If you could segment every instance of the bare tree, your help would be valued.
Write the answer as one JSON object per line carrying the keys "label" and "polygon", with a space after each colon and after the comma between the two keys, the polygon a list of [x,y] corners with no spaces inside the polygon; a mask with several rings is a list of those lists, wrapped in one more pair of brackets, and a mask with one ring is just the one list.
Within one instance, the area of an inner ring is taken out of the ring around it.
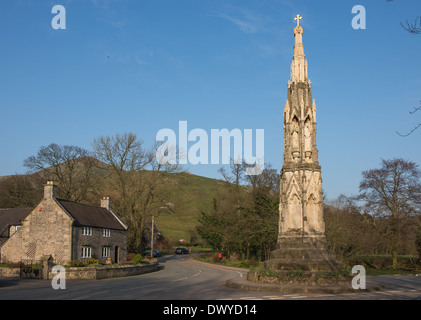
{"label": "bare tree", "polygon": [[110,189],[117,190],[118,195],[115,204],[114,210],[125,220],[128,225],[129,238],[129,244],[132,250],[140,251],[143,245],[142,239],[146,221],[150,219],[153,215],[157,215],[162,212],[170,212],[175,209],[175,205],[171,198],[172,193],[175,189],[173,185],[174,181],[167,174],[172,172],[176,172],[180,168],[176,165],[161,163],[157,157],[159,157],[154,148],[148,152],[143,146],[143,142],[134,133],[126,133],[122,135],[118,134],[111,137],[101,137],[94,139],[93,144],[94,155],[99,160],[109,165],[109,173],[107,182],[110,186]]}
{"label": "bare tree", "polygon": [[411,217],[420,214],[419,210],[419,206],[421,202],[421,186],[420,181],[421,173],[416,163],[400,159],[394,159],[392,160],[382,160],[382,167],[379,169],[373,169],[363,172],[363,179],[360,184],[360,193],[357,200],[363,201],[365,211],[373,217],[373,224],[376,218],[386,218],[388,222],[388,226],[386,235],[390,241],[392,257],[393,268],[397,268],[398,264],[398,245],[400,238],[407,227]]}
{"label": "bare tree", "polygon": [[368,214],[364,213],[364,208],[360,208],[353,197],[348,197],[344,195],[340,195],[337,199],[327,202],[324,207],[324,215],[326,226],[326,236],[329,248],[341,257],[349,257],[357,255],[375,254],[387,252],[388,244],[383,232],[384,230],[383,223],[374,219]]}
{"label": "bare tree", "polygon": [[[418,16],[413,23],[409,23],[407,19],[406,20],[405,24],[401,22],[401,26],[407,31],[410,33],[415,34],[421,34],[421,20],[420,16]],[[385,0],[388,2],[392,2],[394,0]]]}
{"label": "bare tree", "polygon": [[227,172],[226,168],[222,167],[219,168],[218,171],[222,176],[224,180],[226,185],[230,191],[232,197],[233,203],[235,203],[237,207],[237,213],[240,213],[244,205],[244,195],[241,193],[242,183],[244,183],[244,177],[245,167],[243,163],[237,163],[232,159],[230,159],[229,169]]}
{"label": "bare tree", "polygon": [[0,180],[0,207],[5,208],[33,207],[37,204],[42,196],[42,190],[37,189],[36,185],[34,181],[31,176],[25,175],[14,175],[5,177]]}
{"label": "bare tree", "polygon": [[415,34],[421,34],[421,18],[418,16],[412,24],[407,21],[409,20],[406,20],[405,25],[401,22],[401,26],[407,31],[410,33]]}
{"label": "bare tree", "polygon": [[46,146],[42,146],[36,155],[31,156],[24,160],[24,165],[33,176],[37,180],[38,184],[43,184],[48,180],[52,180],[58,183],[58,195],[64,198],[76,201],[86,200],[90,192],[94,191],[96,183],[95,161],[87,150],[79,147],[66,145],[62,146],[53,143],[45,147]]}
{"label": "bare tree", "polygon": [[[416,35],[421,34],[421,17],[417,16],[415,20],[412,24],[407,21],[409,20],[406,20],[405,24],[401,22],[401,26],[408,32]],[[410,135],[414,132],[421,126],[421,122],[420,122],[406,134],[402,134],[398,132],[396,133],[402,137],[406,137]],[[421,109],[421,105],[420,107],[416,108],[415,106],[414,111],[410,111],[411,114],[415,113]],[[387,0],[387,2],[391,2],[394,0]]]}

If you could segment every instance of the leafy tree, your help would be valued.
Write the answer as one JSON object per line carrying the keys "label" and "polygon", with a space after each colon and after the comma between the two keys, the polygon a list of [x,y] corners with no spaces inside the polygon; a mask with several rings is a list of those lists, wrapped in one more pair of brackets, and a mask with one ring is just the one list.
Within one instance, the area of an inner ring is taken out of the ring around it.
{"label": "leafy tree", "polygon": [[217,216],[215,211],[210,214],[203,212],[199,220],[199,225],[197,228],[197,232],[205,242],[208,245],[217,251],[222,251],[223,247],[222,241],[223,233],[224,221]]}
{"label": "leafy tree", "polygon": [[279,185],[280,177],[268,164],[260,175],[252,176],[245,175],[246,166],[231,162],[229,172],[224,169],[219,170],[224,178],[226,188],[224,192],[220,192],[214,200],[212,208],[202,215],[197,231],[200,237],[216,250],[223,251],[229,256],[235,255],[245,259],[257,259],[262,260],[267,258],[276,245],[279,215]]}

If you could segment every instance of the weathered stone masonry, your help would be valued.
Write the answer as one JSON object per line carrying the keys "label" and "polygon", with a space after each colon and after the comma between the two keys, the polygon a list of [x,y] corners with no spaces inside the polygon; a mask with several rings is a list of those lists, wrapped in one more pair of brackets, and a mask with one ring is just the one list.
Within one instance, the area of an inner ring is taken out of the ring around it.
{"label": "weathered stone masonry", "polygon": [[[113,263],[126,260],[127,254],[127,228],[110,209],[110,198],[102,198],[100,207],[55,198],[55,185],[49,181],[44,188],[44,199],[21,221],[21,227],[4,242],[1,248],[1,262],[29,262],[40,261],[43,256],[52,255],[55,264],[66,264],[71,260],[83,261],[89,258],[95,258],[102,262],[109,261]],[[83,248],[90,248],[84,252]],[[85,252],[85,258],[81,255]]]}

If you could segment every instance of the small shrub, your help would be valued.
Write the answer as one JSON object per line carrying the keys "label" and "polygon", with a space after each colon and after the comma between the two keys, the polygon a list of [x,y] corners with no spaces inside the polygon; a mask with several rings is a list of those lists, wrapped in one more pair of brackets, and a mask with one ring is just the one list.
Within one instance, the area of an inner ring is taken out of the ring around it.
{"label": "small shrub", "polygon": [[289,273],[289,276],[292,277],[300,277],[304,274],[303,273],[301,269],[299,269],[295,271],[291,270]]}
{"label": "small shrub", "polygon": [[13,268],[17,268],[22,267],[25,265],[21,262],[6,262],[5,265],[5,267]]}
{"label": "small shrub", "polygon": [[225,258],[220,259],[218,255],[220,254],[215,254],[211,256],[211,261],[214,263],[218,263],[226,260],[225,259]]}
{"label": "small shrub", "polygon": [[99,260],[98,259],[90,258],[86,260],[86,264],[88,265],[99,264]]}
{"label": "small shrub", "polygon": [[279,274],[279,272],[272,270],[264,270],[263,273],[264,275],[269,276],[278,276]]}
{"label": "small shrub", "polygon": [[134,256],[132,260],[132,263],[135,264],[139,264],[143,263],[143,258],[141,254],[138,254]]}
{"label": "small shrub", "polygon": [[70,260],[67,265],[69,267],[82,267],[86,266],[86,264],[80,261],[74,260]]}

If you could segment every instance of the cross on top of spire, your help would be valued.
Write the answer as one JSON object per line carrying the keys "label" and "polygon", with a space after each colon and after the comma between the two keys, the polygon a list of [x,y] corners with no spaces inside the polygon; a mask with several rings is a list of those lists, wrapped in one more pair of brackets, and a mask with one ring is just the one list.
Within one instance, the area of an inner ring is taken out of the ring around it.
{"label": "cross on top of spire", "polygon": [[297,28],[299,26],[299,22],[302,18],[298,13],[297,15],[294,19],[296,22],[297,20]]}

